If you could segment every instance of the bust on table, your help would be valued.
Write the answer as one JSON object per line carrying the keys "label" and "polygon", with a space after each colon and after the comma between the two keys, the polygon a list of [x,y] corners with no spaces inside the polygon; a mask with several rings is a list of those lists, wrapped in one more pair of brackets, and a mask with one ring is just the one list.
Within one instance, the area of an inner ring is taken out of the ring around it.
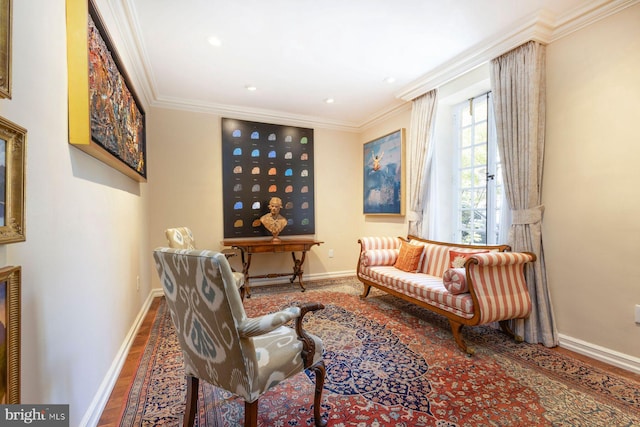
{"label": "bust on table", "polygon": [[282,200],[278,197],[271,197],[269,204],[269,210],[270,212],[262,216],[260,220],[264,227],[272,233],[273,237],[272,241],[279,241],[279,237],[280,232],[284,229],[287,224],[287,219],[279,214],[282,207]]}

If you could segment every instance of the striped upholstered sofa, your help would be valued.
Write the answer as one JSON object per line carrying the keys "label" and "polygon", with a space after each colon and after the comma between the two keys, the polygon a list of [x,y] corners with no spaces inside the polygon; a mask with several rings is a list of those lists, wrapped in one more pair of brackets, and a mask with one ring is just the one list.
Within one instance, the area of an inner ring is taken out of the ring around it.
{"label": "striped upholstered sofa", "polygon": [[391,237],[364,237],[359,239],[361,249],[357,269],[357,277],[364,284],[363,299],[373,287],[438,313],[448,318],[454,338],[459,348],[470,355],[474,353],[473,349],[466,346],[461,334],[461,327],[498,322],[504,331],[520,341],[522,337],[515,337],[508,325],[507,320],[528,317],[531,310],[531,302],[524,274],[525,265],[536,260],[535,254],[526,252],[520,253],[510,252],[509,246],[503,245],[491,246],[463,245],[424,240],[411,235],[407,238]]}

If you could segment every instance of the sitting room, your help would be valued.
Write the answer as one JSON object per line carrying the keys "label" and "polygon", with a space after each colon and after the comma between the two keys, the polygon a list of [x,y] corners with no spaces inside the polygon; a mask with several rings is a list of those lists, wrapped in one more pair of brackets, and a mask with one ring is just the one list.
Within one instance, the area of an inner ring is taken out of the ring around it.
{"label": "sitting room", "polygon": [[[546,0],[467,2],[277,2],[157,2],[149,0],[0,0],[0,128],[5,147],[5,209],[0,234],[0,266],[7,266],[0,319],[6,328],[2,404],[61,405],[70,426],[147,425],[235,425],[444,426],[507,425],[640,425],[640,275],[632,259],[640,253],[638,134],[632,125],[640,120],[640,2],[636,0]],[[244,341],[239,348],[251,368],[214,385],[236,358],[225,359],[218,346],[227,334],[180,334],[190,315],[176,314],[186,300],[206,314],[213,289],[229,308],[224,329]],[[24,173],[17,172],[15,146],[24,147]],[[183,345],[208,359],[204,372]],[[291,346],[273,344],[264,336],[278,335]]]}

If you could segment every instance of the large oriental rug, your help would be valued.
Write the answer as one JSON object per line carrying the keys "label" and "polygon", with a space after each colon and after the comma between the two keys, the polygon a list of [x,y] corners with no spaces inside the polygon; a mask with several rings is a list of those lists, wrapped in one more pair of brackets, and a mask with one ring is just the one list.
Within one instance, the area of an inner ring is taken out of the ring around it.
{"label": "large oriental rug", "polygon": [[[374,292],[365,300],[358,298],[361,287],[354,277],[308,284],[306,293],[300,293],[295,285],[254,288],[250,299],[244,302],[249,317],[269,312],[303,301],[317,301],[325,304],[325,309],[305,317],[305,328],[323,338],[327,376],[323,398],[323,410],[331,426],[452,426],[640,426],[640,383],[627,378],[618,377],[540,345],[518,344],[499,331],[488,327],[465,328],[464,333],[468,344],[477,349],[473,358],[462,354],[455,345],[446,319],[387,295]],[[185,384],[181,355],[165,302],[160,305],[152,331],[122,411],[121,426],[181,426],[185,400]],[[259,426],[313,426],[313,381],[303,373],[278,385],[263,396],[259,404]],[[244,404],[238,397],[201,382],[196,426],[241,426],[244,418]]]}

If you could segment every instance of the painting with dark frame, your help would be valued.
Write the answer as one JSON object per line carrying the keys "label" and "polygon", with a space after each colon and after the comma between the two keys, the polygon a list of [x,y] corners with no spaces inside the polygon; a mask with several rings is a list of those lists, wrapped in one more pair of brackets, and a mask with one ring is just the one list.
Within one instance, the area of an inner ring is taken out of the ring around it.
{"label": "painting with dark frame", "polygon": [[0,98],[11,98],[11,67],[12,45],[12,0],[0,0]]}
{"label": "painting with dark frame", "polygon": [[25,213],[24,209],[25,199],[25,174],[26,130],[18,125],[0,117],[0,244],[19,242],[26,240],[25,227]]}
{"label": "painting with dark frame", "polygon": [[20,358],[21,336],[20,330],[21,326],[21,267],[5,267],[0,270],[0,404],[20,404]]}
{"label": "painting with dark frame", "polygon": [[[69,101],[70,143],[111,166],[130,177],[139,181],[146,181],[147,171],[145,113],[99,13],[92,0],[67,0],[67,28],[69,75]],[[77,34],[84,35],[84,39]]]}
{"label": "painting with dark frame", "polygon": [[253,237],[271,236],[270,232],[263,227],[259,217],[269,212],[268,204],[271,197],[280,197],[284,205],[280,212],[288,221],[280,236],[315,234],[313,129],[254,122],[223,118],[222,123],[223,194],[224,238]]}
{"label": "painting with dark frame", "polygon": [[371,215],[404,215],[404,161],[405,129],[400,129],[364,144],[363,149],[363,213]]}

